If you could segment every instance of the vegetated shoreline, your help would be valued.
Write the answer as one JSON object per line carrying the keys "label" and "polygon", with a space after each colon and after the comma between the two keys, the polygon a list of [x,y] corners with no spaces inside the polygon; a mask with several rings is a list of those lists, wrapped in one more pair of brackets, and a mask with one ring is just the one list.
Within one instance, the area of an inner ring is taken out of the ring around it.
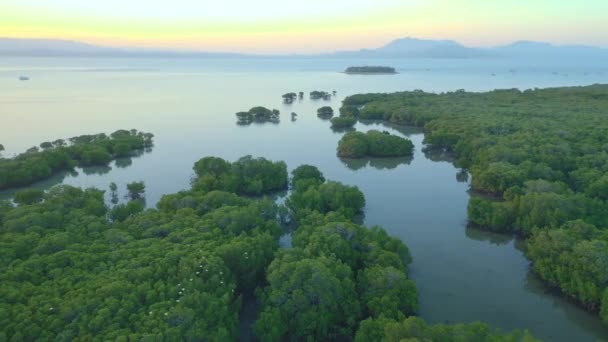
{"label": "vegetated shoreline", "polygon": [[[453,154],[456,166],[471,171],[471,191],[491,196],[491,200],[478,196],[471,196],[468,208],[468,220],[472,226],[496,232],[511,233],[526,239],[525,254],[531,262],[531,269],[549,289],[558,289],[562,297],[593,313],[599,313],[604,322],[608,322],[608,288],[595,278],[608,272],[600,267],[598,272],[588,267],[596,260],[608,257],[608,242],[601,236],[602,228],[608,227],[608,214],[600,209],[606,205],[608,184],[608,176],[602,177],[601,165],[608,146],[605,133],[608,129],[605,118],[608,113],[608,85],[595,85],[581,87],[558,87],[520,91],[515,88],[485,92],[467,92],[463,90],[439,94],[416,91],[387,94],[360,94],[346,98],[340,110],[340,117],[371,119],[423,128],[427,146]],[[556,147],[550,146],[569,146],[559,153],[542,151]],[[570,239],[569,245],[559,247],[559,240]],[[558,259],[550,254],[561,255]],[[533,216],[533,212],[543,213]]]}
{"label": "vegetated shoreline", "polygon": [[66,139],[57,139],[52,142],[44,142],[12,158],[0,158],[0,190],[5,190],[29,186],[37,182],[46,180],[61,172],[73,170],[74,167],[104,166],[114,160],[126,157],[132,157],[136,151],[142,151],[153,146],[153,134],[139,131],[135,129],[128,130],[120,129],[108,135],[103,133],[83,135]]}
{"label": "vegetated shoreline", "polygon": [[[5,332],[10,338],[26,339],[60,335],[81,337],[104,336],[119,340],[154,335],[169,338],[235,340],[239,334],[239,316],[243,295],[256,289],[261,307],[253,330],[261,340],[279,340],[312,337],[319,340],[350,339],[367,342],[371,336],[396,335],[402,338],[417,336],[444,338],[463,335],[480,341],[500,338],[534,340],[528,332],[503,333],[482,323],[450,325],[426,323],[413,315],[417,307],[417,290],[406,272],[412,256],[404,242],[387,234],[381,227],[369,228],[352,222],[365,206],[365,197],[358,188],[327,180],[315,166],[301,165],[288,174],[285,163],[246,156],[232,163],[216,157],[203,157],[192,167],[196,175],[191,189],[163,196],[154,209],[144,210],[140,200],[146,186],[136,181],[130,190],[132,201],[110,208],[103,203],[103,190],[59,186],[31,201],[19,202],[18,208],[0,201],[0,222],[3,241],[7,233],[6,247],[19,249],[11,262],[11,270],[1,274],[11,300],[0,303],[3,310],[10,312]],[[280,225],[288,217],[297,224],[292,248],[279,250]],[[288,189],[293,190],[283,206],[261,196]],[[31,263],[43,262],[47,257],[50,261],[44,271],[61,276],[47,279],[45,272],[28,272]],[[53,212],[55,220],[44,222],[45,228],[23,226],[23,218],[39,221]],[[29,330],[22,324],[24,314],[33,316],[26,322],[41,322]],[[24,291],[23,286],[33,287],[39,292],[33,301]],[[72,293],[68,301],[55,295],[66,291]],[[105,266],[92,272],[91,264],[101,263]],[[43,307],[41,310],[23,310],[25,306]],[[22,233],[39,231],[40,236]],[[87,229],[79,229],[85,221]],[[31,242],[23,246],[23,238]],[[88,280],[81,283],[84,274]]]}

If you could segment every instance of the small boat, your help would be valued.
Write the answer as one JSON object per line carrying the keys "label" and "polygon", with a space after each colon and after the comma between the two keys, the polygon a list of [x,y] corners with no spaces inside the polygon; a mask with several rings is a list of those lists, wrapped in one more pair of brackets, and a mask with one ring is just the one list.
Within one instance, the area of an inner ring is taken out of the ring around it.
{"label": "small boat", "polygon": [[28,81],[29,79],[29,77],[25,76],[20,76],[19,79],[21,81]]}

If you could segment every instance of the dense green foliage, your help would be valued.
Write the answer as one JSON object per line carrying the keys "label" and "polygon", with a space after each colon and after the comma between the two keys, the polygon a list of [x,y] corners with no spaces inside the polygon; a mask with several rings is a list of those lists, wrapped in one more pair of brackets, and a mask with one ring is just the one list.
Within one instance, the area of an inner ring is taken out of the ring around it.
{"label": "dense green foliage", "polygon": [[17,187],[26,186],[38,181],[46,179],[62,171],[70,170],[76,166],[101,166],[106,165],[113,159],[131,156],[136,151],[152,146],[153,134],[135,131],[119,130],[109,136],[105,134],[85,135],[69,138],[69,146],[64,140],[59,139],[52,143],[44,143],[42,152],[37,148],[33,148],[11,159],[0,158],[0,190]]}
{"label": "dense green foliage", "polygon": [[346,68],[345,73],[350,74],[395,74],[396,72],[395,68],[391,67],[383,66],[351,66],[351,67]]}
{"label": "dense green foliage", "polygon": [[393,157],[412,156],[414,145],[409,139],[390,134],[386,131],[382,132],[375,130],[371,130],[366,133],[356,132],[349,132],[344,135],[339,142],[337,149],[337,153],[339,157],[350,158],[377,157]]}
{"label": "dense green foliage", "polygon": [[492,196],[472,196],[469,205],[469,219],[474,224],[497,231],[514,231],[528,237],[528,254],[534,264],[534,270],[544,279],[589,308],[599,311],[608,323],[608,248],[604,231],[608,224],[608,85],[594,86],[525,90],[499,90],[483,93],[472,93],[463,91],[435,94],[418,91],[389,94],[368,94],[352,96],[346,99],[340,115],[364,119],[379,119],[397,123],[424,127],[425,141],[429,148],[453,153],[456,165],[469,170],[472,176],[471,185],[473,190]]}
{"label": "dense green foliage", "polygon": [[334,110],[329,106],[324,106],[317,109],[317,116],[321,118],[326,119],[331,118],[334,114]]}
{"label": "dense green foliage", "polygon": [[[359,190],[333,182],[325,182],[323,175],[314,167],[305,165],[293,170],[295,189],[288,201],[288,206],[299,218],[299,226],[293,237],[293,248],[280,251],[268,269],[268,286],[260,293],[262,308],[255,327],[258,335],[263,341],[336,340],[349,340],[354,334],[360,320],[370,317],[392,317],[399,319],[415,313],[417,305],[417,293],[414,283],[407,278],[406,266],[411,260],[408,248],[398,239],[389,237],[381,227],[375,227],[371,229],[352,223],[346,218],[362,208],[365,200]],[[324,202],[329,204],[325,206],[318,204]]]}
{"label": "dense green foliage", "polygon": [[344,217],[351,219],[356,215],[361,213],[365,204],[365,199],[363,193],[356,187],[352,186],[348,186],[338,182],[330,181],[326,182],[324,177],[320,171],[314,166],[305,165],[299,167],[292,171],[293,177],[293,189],[291,195],[286,201],[286,206],[291,210],[293,217],[297,220],[304,218],[314,212],[325,214],[332,212],[337,213]]}
{"label": "dense green foliage", "polygon": [[[361,339],[367,336],[411,336],[407,327],[417,306],[417,288],[407,276],[407,265],[411,260],[409,250],[400,240],[390,237],[381,227],[365,228],[349,220],[364,207],[364,197],[357,188],[326,181],[322,173],[314,166],[304,165],[292,170],[293,193],[287,201],[291,214],[298,217],[298,226],[293,236],[293,248],[278,251],[278,240],[283,231],[277,222],[281,209],[270,199],[240,197],[237,193],[248,193],[252,182],[261,182],[260,193],[287,185],[285,164],[246,156],[233,163],[214,157],[200,159],[193,167],[197,175],[191,190],[163,196],[155,209],[144,209],[141,193],[144,183],[130,183],[129,191],[140,194],[124,204],[107,207],[101,190],[58,186],[43,194],[33,192],[16,208],[6,201],[0,201],[0,313],[0,340],[15,341],[53,340],[80,341],[232,341],[237,340],[242,295],[256,290],[262,303],[254,329],[262,341],[303,340],[327,341]],[[461,341],[461,337],[479,337],[479,341],[493,341],[487,327],[478,324],[465,327],[427,326],[416,320],[426,335]],[[112,182],[109,189],[115,193],[118,187]]]}
{"label": "dense green foliage", "polygon": [[0,339],[12,341],[57,340],[85,341],[172,340],[200,340],[217,341],[236,340],[238,333],[238,316],[242,292],[251,291],[264,280],[264,272],[276,251],[281,230],[276,223],[277,206],[269,200],[249,200],[230,192],[194,190],[164,196],[156,209],[142,211],[141,200],[129,201],[124,208],[141,206],[132,213],[116,219],[112,217],[116,208],[107,208],[103,200],[103,192],[94,189],[82,190],[68,186],[58,186],[43,195],[43,201],[12,208],[6,201],[0,205],[0,282],[0,323],[3,327]]}
{"label": "dense green foliage", "polygon": [[16,204],[23,205],[27,205],[37,203],[42,201],[44,194],[42,190],[30,188],[31,189],[27,189],[21,190],[16,192],[13,199]]}
{"label": "dense green foliage", "polygon": [[310,98],[314,100],[322,99],[327,100],[331,99],[331,95],[329,92],[323,91],[319,91],[315,90],[310,92]]}
{"label": "dense green foliage", "polygon": [[314,166],[310,165],[302,165],[295,168],[292,172],[292,176],[291,183],[293,187],[297,187],[297,185],[300,181],[304,182],[308,180],[313,182],[317,184],[321,184],[325,182],[325,178],[319,169]]}
{"label": "dense green foliage", "polygon": [[446,325],[442,324],[429,325],[419,318],[414,317],[410,317],[404,320],[398,321],[385,318],[375,319],[368,319],[362,322],[355,338],[355,342],[379,341],[380,342],[399,342],[403,341],[420,342],[432,341],[453,342],[485,341],[498,342],[531,342],[538,341],[528,332],[521,332],[517,331],[507,334],[498,331],[494,331],[485,324],[478,322],[467,324]]}
{"label": "dense green foliage", "polygon": [[288,176],[285,162],[272,162],[263,158],[253,158],[250,156],[245,156],[233,163],[224,160],[216,157],[207,157],[200,160],[194,165],[194,170],[198,178],[194,180],[194,188],[205,191],[218,190],[224,190],[246,195],[259,195],[287,189],[288,185]]}
{"label": "dense green foliage", "polygon": [[533,267],[538,274],[552,285],[560,287],[563,292],[579,300],[587,307],[593,310],[601,310],[601,317],[608,322],[608,291],[606,287],[608,283],[608,231],[597,229],[598,228],[581,220],[568,222],[557,229],[538,229],[534,231],[532,236],[528,241],[528,254],[534,261]]}
{"label": "dense green foliage", "polygon": [[355,118],[349,117],[335,117],[331,119],[331,122],[332,128],[337,129],[352,128],[356,123],[357,122]]}
{"label": "dense green foliage", "polygon": [[280,119],[280,112],[276,109],[271,110],[265,107],[261,106],[257,106],[252,108],[246,112],[237,112],[236,115],[238,120],[237,123],[242,125],[246,125],[250,124],[254,122],[261,123],[270,122],[274,123],[278,123]]}
{"label": "dense green foliage", "polygon": [[140,199],[143,195],[145,191],[145,183],[142,181],[138,182],[134,182],[127,184],[127,188],[130,199],[133,200]]}

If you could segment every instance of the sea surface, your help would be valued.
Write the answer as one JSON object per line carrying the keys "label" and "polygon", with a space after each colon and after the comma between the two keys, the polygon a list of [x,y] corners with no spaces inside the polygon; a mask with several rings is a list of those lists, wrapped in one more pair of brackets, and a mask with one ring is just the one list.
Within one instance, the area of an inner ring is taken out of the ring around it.
{"label": "sea surface", "polygon": [[[155,134],[155,148],[140,156],[111,163],[108,168],[90,168],[60,175],[35,185],[43,189],[60,183],[105,189],[114,181],[123,190],[128,182],[145,180],[147,205],[152,208],[163,194],[189,188],[193,163],[204,156],[217,156],[233,161],[246,154],[285,161],[290,170],[302,164],[316,164],[327,178],[359,187],[366,196],[365,224],[382,226],[409,246],[413,256],[410,275],[416,283],[420,294],[420,316],[430,322],[455,323],[481,320],[503,330],[526,329],[546,341],[585,341],[608,340],[608,331],[596,316],[579,308],[544,286],[530,271],[530,266],[522,251],[522,243],[510,235],[494,234],[466,227],[469,182],[455,176],[460,172],[445,155],[428,155],[423,152],[423,133],[417,129],[372,123],[356,125],[357,130],[381,129],[409,137],[417,147],[413,158],[348,161],[336,158],[336,145],[343,133],[331,131],[330,123],[316,117],[316,108],[328,104],[337,111],[344,97],[355,93],[388,92],[420,89],[434,93],[457,90],[484,91],[499,88],[534,88],[608,83],[608,61],[594,60],[424,59],[400,60],[353,60],[309,58],[162,59],[158,58],[8,58],[0,56],[0,142],[7,148],[3,155],[9,157],[41,142],[79,135],[134,128]],[[258,105],[279,109],[282,117],[279,124],[236,125],[235,113]],[[347,75],[339,72],[352,65],[385,65],[397,68],[397,75]],[[330,101],[305,99],[284,105],[281,96],[284,92],[337,91]],[[10,198],[12,192],[3,192],[0,198]],[[296,121],[291,120],[290,112],[298,113]],[[28,76],[30,81],[20,81],[19,76]]]}

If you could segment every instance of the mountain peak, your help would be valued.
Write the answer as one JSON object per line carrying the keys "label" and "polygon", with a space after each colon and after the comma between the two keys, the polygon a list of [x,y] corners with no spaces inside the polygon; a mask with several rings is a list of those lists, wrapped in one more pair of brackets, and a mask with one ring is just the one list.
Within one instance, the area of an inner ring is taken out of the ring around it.
{"label": "mountain peak", "polygon": [[430,40],[408,37],[393,40],[380,49],[390,49],[409,50],[425,48],[433,48],[439,46],[463,46],[452,40]]}

